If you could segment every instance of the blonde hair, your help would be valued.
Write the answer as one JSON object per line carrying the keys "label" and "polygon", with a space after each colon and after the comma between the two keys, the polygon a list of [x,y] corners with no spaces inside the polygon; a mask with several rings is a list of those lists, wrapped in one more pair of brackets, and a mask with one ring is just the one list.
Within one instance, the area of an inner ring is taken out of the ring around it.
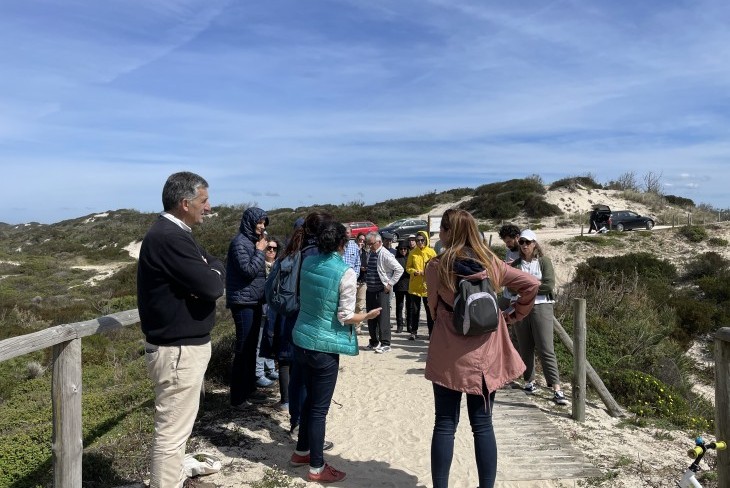
{"label": "blonde hair", "polygon": [[449,239],[444,244],[446,248],[439,258],[438,269],[439,278],[442,284],[452,291],[456,290],[456,275],[453,269],[457,260],[471,260],[477,262],[485,269],[490,280],[495,288],[501,286],[502,276],[498,272],[494,264],[499,259],[485,243],[483,237],[479,231],[475,220],[469,212],[459,209],[449,209],[442,215],[441,226],[442,230],[449,232]]}

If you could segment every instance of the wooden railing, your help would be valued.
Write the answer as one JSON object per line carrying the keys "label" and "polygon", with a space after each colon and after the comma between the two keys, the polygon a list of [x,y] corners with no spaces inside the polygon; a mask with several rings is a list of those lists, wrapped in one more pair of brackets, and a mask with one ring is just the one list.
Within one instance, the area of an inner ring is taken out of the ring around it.
{"label": "wooden railing", "polygon": [[82,375],[81,338],[135,324],[139,322],[139,315],[136,309],[122,312],[86,321],[52,327],[41,331],[0,341],[0,362],[50,347],[53,347],[52,381],[52,415],[53,419],[52,442],[52,457],[55,487],[82,487],[82,453],[83,449],[82,430]]}

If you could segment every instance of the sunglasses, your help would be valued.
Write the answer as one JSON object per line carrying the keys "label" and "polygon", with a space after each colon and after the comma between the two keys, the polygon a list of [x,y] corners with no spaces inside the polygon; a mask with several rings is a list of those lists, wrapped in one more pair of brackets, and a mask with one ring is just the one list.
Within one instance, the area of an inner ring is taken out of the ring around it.
{"label": "sunglasses", "polygon": [[524,239],[520,239],[518,242],[519,245],[529,245],[533,243],[535,241],[532,241]]}
{"label": "sunglasses", "polygon": [[267,246],[266,250],[268,251],[272,251],[276,252],[278,248],[277,246]]}
{"label": "sunglasses", "polygon": [[425,239],[421,238],[422,239],[416,239],[416,242],[425,242]]}

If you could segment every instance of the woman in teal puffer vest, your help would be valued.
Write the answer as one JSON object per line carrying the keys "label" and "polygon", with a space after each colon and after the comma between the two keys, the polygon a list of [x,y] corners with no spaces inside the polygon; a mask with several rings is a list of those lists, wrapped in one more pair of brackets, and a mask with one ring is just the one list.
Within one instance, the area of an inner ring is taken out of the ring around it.
{"label": "woman in teal puffer vest", "polygon": [[346,230],[342,224],[330,221],[323,224],[318,233],[318,247],[320,255],[305,257],[300,274],[300,309],[292,335],[295,346],[294,357],[296,367],[300,368],[307,392],[302,410],[297,445],[289,463],[295,466],[309,465],[308,480],[320,482],[335,482],[345,478],[346,474],[324,463],[323,454],[326,418],[337,380],[340,354],[358,355],[357,336],[352,325],[377,317],[380,312],[379,308],[366,313],[354,314],[357,288],[356,276],[352,268],[345,264],[342,257],[347,240]]}

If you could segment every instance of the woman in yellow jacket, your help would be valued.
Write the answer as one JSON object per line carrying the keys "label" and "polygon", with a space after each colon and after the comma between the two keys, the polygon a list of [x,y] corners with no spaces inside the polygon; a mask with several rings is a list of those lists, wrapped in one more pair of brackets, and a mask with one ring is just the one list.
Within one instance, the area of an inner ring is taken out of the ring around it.
{"label": "woman in yellow jacket", "polygon": [[433,322],[427,302],[427,294],[426,281],[424,275],[427,263],[431,258],[436,257],[435,251],[429,247],[429,242],[428,233],[424,231],[419,231],[416,236],[416,247],[409,254],[406,266],[406,272],[410,275],[410,279],[408,293],[410,313],[410,323],[407,324],[410,335],[409,340],[415,340],[417,337],[417,331],[419,323],[421,305],[422,301],[426,311],[429,339],[433,328]]}

